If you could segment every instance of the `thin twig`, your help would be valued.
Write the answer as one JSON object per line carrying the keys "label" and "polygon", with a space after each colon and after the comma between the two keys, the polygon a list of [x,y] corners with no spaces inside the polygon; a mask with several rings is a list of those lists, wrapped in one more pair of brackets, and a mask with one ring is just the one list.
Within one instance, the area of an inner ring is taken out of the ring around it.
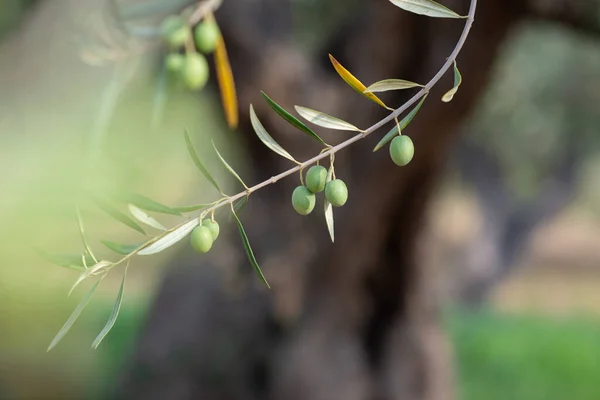
{"label": "thin twig", "polygon": [[[232,206],[234,202],[299,171],[327,157],[333,157],[335,153],[364,138],[399,116],[431,90],[451,67],[462,49],[474,22],[475,13],[477,6],[477,0],[471,0],[470,8],[463,31],[454,49],[443,65],[434,77],[415,95],[409,100],[386,117],[362,132],[345,141],[322,152],[318,155],[289,169],[288,170],[270,178],[235,195],[227,197],[217,202],[209,208],[202,211],[202,215],[207,215],[226,205]],[[189,220],[185,221],[140,245],[138,248],[115,263],[107,267],[106,270],[110,269],[128,260],[146,247],[189,222]],[[215,3],[219,5],[220,0],[208,0],[204,3],[207,7],[210,5],[214,7]],[[199,7],[196,14],[200,15],[203,7]]]}

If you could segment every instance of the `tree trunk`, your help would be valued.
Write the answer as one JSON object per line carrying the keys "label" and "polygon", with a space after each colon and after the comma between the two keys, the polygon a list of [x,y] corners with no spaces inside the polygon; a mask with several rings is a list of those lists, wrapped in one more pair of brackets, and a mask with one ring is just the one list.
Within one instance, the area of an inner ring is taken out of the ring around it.
{"label": "tree trunk", "polygon": [[[255,251],[274,290],[268,291],[261,286],[247,262],[238,239],[219,242],[214,258],[202,259],[182,254],[167,274],[135,353],[117,390],[119,399],[270,399],[277,400],[448,399],[453,397],[451,353],[439,321],[436,297],[426,266],[419,266],[419,236],[429,202],[458,129],[486,86],[498,49],[524,12],[519,1],[481,0],[474,29],[458,61],[465,81],[451,104],[441,103],[441,95],[453,85],[450,73],[432,93],[421,112],[405,133],[415,139],[416,157],[405,169],[394,166],[385,149],[373,154],[371,150],[384,131],[336,155],[336,175],[347,182],[351,195],[346,206],[336,210],[336,243],[330,244],[319,204],[314,216],[300,217],[293,212],[289,198],[297,178],[288,179],[255,194],[242,216]],[[261,89],[289,110],[296,103],[337,115],[365,128],[385,114],[353,92],[335,75],[324,53],[313,59],[299,52],[287,40],[288,2],[275,0],[226,2],[219,15],[230,50],[243,112],[252,101],[268,130],[299,160],[319,150],[307,137],[292,129],[266,109],[260,98]],[[462,29],[462,22],[423,18],[396,9],[385,0],[364,2],[361,14],[324,47],[366,83],[393,76],[424,83],[437,71],[451,51]],[[290,165],[270,152],[254,136],[247,122],[234,137],[249,150],[254,181],[263,180]],[[464,14],[468,8],[468,0],[445,1],[446,5]],[[233,286],[225,274],[234,268],[241,278]],[[392,105],[407,99],[402,93],[384,99]],[[344,133],[325,135],[325,141],[338,142]]]}

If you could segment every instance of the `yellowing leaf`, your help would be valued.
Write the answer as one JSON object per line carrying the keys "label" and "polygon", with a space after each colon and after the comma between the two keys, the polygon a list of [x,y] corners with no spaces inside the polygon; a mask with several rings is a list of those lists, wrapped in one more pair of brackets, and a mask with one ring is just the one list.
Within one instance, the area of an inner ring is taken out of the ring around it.
{"label": "yellowing leaf", "polygon": [[237,128],[239,122],[238,105],[234,79],[226,48],[224,40],[222,36],[220,36],[214,54],[216,72],[221,94],[222,102],[228,125],[232,129]]}
{"label": "yellowing leaf", "polygon": [[365,93],[366,86],[353,75],[345,68],[330,54],[329,55],[330,59],[336,71],[345,82],[356,91],[383,107],[388,108],[382,100],[381,100],[374,94],[369,92]]}
{"label": "yellowing leaf", "polygon": [[447,103],[451,101],[458,90],[462,82],[462,76],[456,65],[456,61],[454,61],[454,87],[449,91],[442,97],[442,101]]}

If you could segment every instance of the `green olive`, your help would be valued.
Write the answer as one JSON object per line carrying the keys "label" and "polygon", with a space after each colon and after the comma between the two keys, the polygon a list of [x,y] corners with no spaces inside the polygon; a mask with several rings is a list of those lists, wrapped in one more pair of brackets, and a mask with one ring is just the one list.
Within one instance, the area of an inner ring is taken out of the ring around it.
{"label": "green olive", "polygon": [[213,240],[216,240],[219,235],[220,231],[220,229],[219,224],[211,219],[207,219],[202,222],[202,225],[208,228],[211,233]]}
{"label": "green olive", "polygon": [[393,139],[390,145],[389,152],[390,150],[390,155],[394,163],[399,166],[404,166],[408,164],[413,159],[414,153],[414,145],[411,139],[408,136],[402,135]]}
{"label": "green olive", "polygon": [[201,253],[205,253],[209,251],[212,246],[214,240],[210,229],[205,226],[198,226],[192,231],[191,235],[190,242],[193,248],[197,251]]}
{"label": "green olive", "polygon": [[181,71],[185,63],[185,57],[182,55],[178,53],[172,53],[167,55],[164,62],[165,62],[165,66],[168,71],[173,72],[177,72]]}
{"label": "green olive", "polygon": [[336,207],[340,207],[344,205],[348,198],[348,190],[346,184],[340,179],[336,179],[327,183],[325,190],[325,195],[327,199],[332,205]]}
{"label": "green olive", "polygon": [[312,166],[308,171],[306,177],[306,185],[309,190],[313,193],[318,193],[324,190],[326,184],[328,172],[326,168],[322,166]]}
{"label": "green olive", "polygon": [[217,23],[213,20],[210,21],[205,21],[198,24],[195,29],[194,34],[195,42],[198,49],[202,52],[207,54],[213,52],[216,47],[221,34]]}
{"label": "green olive", "polygon": [[304,186],[298,186],[293,192],[292,199],[292,203],[294,208],[298,213],[302,215],[306,215],[310,214],[313,210],[315,206],[316,200],[316,196],[309,189]]}
{"label": "green olive", "polygon": [[188,87],[193,90],[198,90],[203,88],[208,81],[209,75],[209,66],[207,60],[203,55],[196,53],[191,53],[186,56],[182,71],[182,76],[183,80]]}
{"label": "green olive", "polygon": [[181,17],[176,15],[172,15],[163,20],[161,24],[160,29],[163,39],[170,45],[173,47],[180,47],[184,45],[190,36],[190,31],[189,29]]}

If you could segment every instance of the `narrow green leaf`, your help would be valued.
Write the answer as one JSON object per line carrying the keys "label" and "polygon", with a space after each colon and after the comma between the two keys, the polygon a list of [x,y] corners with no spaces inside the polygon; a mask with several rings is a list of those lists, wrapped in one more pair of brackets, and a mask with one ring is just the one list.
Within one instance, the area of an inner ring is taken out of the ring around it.
{"label": "narrow green leaf", "polygon": [[93,265],[82,272],[74,284],[68,292],[68,296],[70,296],[77,286],[85,280],[95,274],[101,270],[114,264],[110,261],[102,260]]}
{"label": "narrow green leaf", "polygon": [[[422,97],[422,98],[418,104],[414,107],[412,111],[403,118],[400,122],[400,130],[404,130],[412,121],[420,109],[424,102],[427,97],[427,94]],[[399,134],[398,126],[396,124],[380,141],[376,146],[373,151],[373,152],[377,151],[390,142],[393,138]]]}
{"label": "narrow green leaf", "polygon": [[167,75],[168,75],[166,65],[163,64],[158,74],[155,88],[154,92],[153,107],[151,125],[152,130],[156,132],[159,128],[162,123],[163,118],[166,104],[167,104],[167,80],[168,82]]}
{"label": "narrow green leaf", "polygon": [[113,206],[107,202],[99,198],[94,196],[92,199],[95,204],[102,210],[109,215],[118,221],[145,235],[145,231],[130,217]]}
{"label": "narrow green leaf", "polygon": [[301,117],[314,124],[325,128],[337,130],[352,131],[362,131],[352,124],[340,119],[318,111],[311,109],[299,106],[295,106],[296,111],[298,112]]}
{"label": "narrow green leaf", "polygon": [[207,203],[209,204],[200,204],[196,205],[184,206],[174,207],[173,209],[181,213],[186,213],[201,210],[208,207],[212,205],[213,204]]}
{"label": "narrow green leaf", "polygon": [[243,185],[245,189],[248,189],[248,187],[244,182],[242,179],[235,171],[226,161],[221,155],[217,149],[213,141],[211,141],[214,149],[217,155],[228,171]]}
{"label": "narrow green leaf", "polygon": [[117,319],[120,309],[123,297],[125,280],[128,268],[128,264],[125,268],[123,275],[122,280],[113,309],[106,324],[92,344],[92,348],[95,350],[110,331],[114,325]]}
{"label": "narrow green leaf", "polygon": [[80,237],[84,246],[85,252],[87,254],[93,259],[96,264],[97,260],[88,243],[85,236],[85,231],[83,223],[83,221],[78,205],[76,208],[76,213],[78,221],[79,233],[80,231]]}
{"label": "narrow green leaf", "polygon": [[116,243],[110,241],[106,241],[102,240],[101,242],[109,249],[117,254],[126,255],[130,254],[140,246],[139,244],[135,245],[128,245]]}
{"label": "narrow green leaf", "polygon": [[189,136],[189,133],[185,129],[184,134],[188,151],[193,161],[199,170],[210,183],[221,193],[223,192],[215,180],[204,166],[200,160],[196,152]]}
{"label": "narrow green leaf", "polygon": [[364,92],[383,92],[397,90],[401,90],[413,88],[418,87],[423,87],[423,85],[416,83],[404,80],[398,79],[388,79],[379,81],[369,86]]}
{"label": "narrow green leaf", "polygon": [[238,225],[239,231],[245,250],[247,256],[250,262],[254,268],[256,272],[265,285],[270,289],[270,286],[267,281],[255,257],[249,242],[249,240],[241,222],[235,211],[232,210],[232,213]]}
{"label": "narrow green leaf", "polygon": [[251,103],[250,108],[250,117],[253,128],[260,140],[270,149],[283,157],[288,159],[293,162],[298,163],[293,157],[274,140],[266,130],[258,118]]}
{"label": "narrow green leaf", "polygon": [[[332,242],[333,244],[335,239],[334,230],[334,223],[333,208],[329,201],[325,197],[324,208],[325,218],[327,226]],[[333,164],[329,170],[327,178],[327,182],[332,181],[333,171]]]}
{"label": "narrow green leaf", "polygon": [[129,193],[126,195],[122,196],[123,200],[136,206],[141,209],[148,211],[156,212],[164,214],[175,215],[181,215],[178,211],[173,208],[160,203],[145,196],[139,194],[133,193]]}
{"label": "narrow green leaf", "polygon": [[199,223],[198,218],[194,218],[194,219],[181,226],[177,229],[167,234],[150,245],[137,253],[140,255],[150,255],[158,253],[163,251],[172,246],[187,236]]}
{"label": "narrow green leaf", "polygon": [[456,59],[454,62],[454,87],[449,91],[442,97],[442,101],[447,103],[448,102],[452,101],[453,98],[457,92],[462,82],[462,76],[458,68],[457,69]]}
{"label": "narrow green leaf", "polygon": [[156,229],[165,231],[166,229],[162,224],[139,208],[132,204],[128,204],[128,208],[132,216],[141,222]]}
{"label": "narrow green leaf", "polygon": [[48,351],[52,350],[68,332],[89,302],[92,296],[101,282],[100,278],[91,288],[82,299],[68,319],[59,331],[52,341],[47,350]]}
{"label": "narrow green leaf", "polygon": [[[43,251],[39,249],[35,249],[35,251],[40,257],[53,264],[62,267],[67,268],[78,271],[85,271],[85,267],[83,263],[82,256],[81,254],[50,254]],[[86,265],[92,265],[96,262],[89,255],[85,255]]]}
{"label": "narrow green leaf", "polygon": [[275,102],[265,93],[261,92],[267,103],[274,111],[289,123],[293,126],[302,131],[312,138],[325,145],[327,144],[313,131],[303,123],[280,106]]}
{"label": "narrow green leaf", "polygon": [[392,4],[407,11],[417,14],[438,18],[465,18],[444,6],[431,0],[390,0]]}

